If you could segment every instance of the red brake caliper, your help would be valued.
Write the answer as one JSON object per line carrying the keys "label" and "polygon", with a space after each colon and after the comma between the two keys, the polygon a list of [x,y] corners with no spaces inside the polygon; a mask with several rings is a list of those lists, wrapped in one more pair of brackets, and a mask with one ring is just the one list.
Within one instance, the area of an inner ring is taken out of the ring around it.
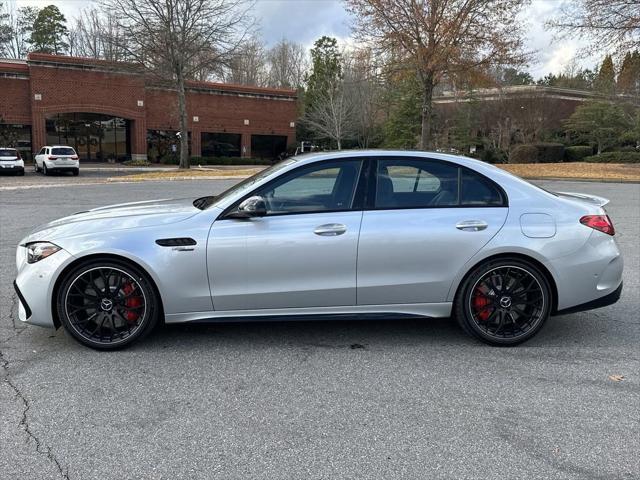
{"label": "red brake caliper", "polygon": [[[125,306],[130,309],[134,309],[142,305],[142,301],[141,297],[137,296],[132,296],[127,298],[125,302]],[[136,310],[127,310],[125,316],[126,320],[130,322],[135,322],[140,317]],[[134,292],[135,288],[132,283],[126,283],[123,288],[124,295],[129,295]]]}
{"label": "red brake caliper", "polygon": [[489,308],[484,308],[491,302],[480,289],[481,288],[477,287],[474,293],[472,303],[477,315],[478,319],[482,321],[486,321],[491,313]]}

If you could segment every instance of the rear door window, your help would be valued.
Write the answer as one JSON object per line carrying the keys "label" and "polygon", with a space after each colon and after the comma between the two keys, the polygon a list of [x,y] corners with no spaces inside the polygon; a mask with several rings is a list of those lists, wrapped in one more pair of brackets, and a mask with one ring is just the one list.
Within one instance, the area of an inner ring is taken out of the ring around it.
{"label": "rear door window", "polygon": [[57,148],[52,148],[52,154],[54,155],[67,156],[71,156],[75,155],[75,150],[74,152],[73,148],[67,147],[55,147]]}
{"label": "rear door window", "polygon": [[498,188],[487,179],[470,170],[463,169],[461,176],[461,205],[466,206],[503,206],[505,202],[502,194]]}
{"label": "rear door window", "polygon": [[446,207],[458,205],[458,166],[426,159],[417,159],[405,157],[398,158],[385,158],[378,160],[375,209]]}
{"label": "rear door window", "polygon": [[11,149],[0,149],[0,157],[17,157],[18,155],[17,150]]}

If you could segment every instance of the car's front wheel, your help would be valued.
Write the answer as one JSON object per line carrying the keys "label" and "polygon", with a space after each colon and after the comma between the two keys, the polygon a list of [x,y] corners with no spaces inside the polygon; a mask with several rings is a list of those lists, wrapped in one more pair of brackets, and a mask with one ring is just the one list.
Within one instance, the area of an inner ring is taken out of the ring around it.
{"label": "car's front wheel", "polygon": [[460,288],[455,301],[455,316],[464,330],[473,336],[489,344],[505,346],[522,343],[536,334],[550,315],[551,307],[551,290],[548,281],[539,269],[530,262],[519,259],[502,258],[486,262],[477,267],[467,277]]}
{"label": "car's front wheel", "polygon": [[158,297],[152,284],[145,272],[128,263],[110,260],[91,260],[80,265],[68,272],[61,281],[57,296],[57,310],[58,316],[66,330],[81,343],[92,348],[103,350],[111,350],[125,347],[147,335],[157,324],[160,311]]}

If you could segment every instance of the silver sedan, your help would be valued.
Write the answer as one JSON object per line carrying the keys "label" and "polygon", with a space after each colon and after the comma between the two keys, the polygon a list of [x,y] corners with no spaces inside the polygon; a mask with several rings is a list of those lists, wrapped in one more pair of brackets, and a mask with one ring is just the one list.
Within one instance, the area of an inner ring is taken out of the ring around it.
{"label": "silver sedan", "polygon": [[130,203],[85,211],[41,226],[21,241],[17,249],[19,317],[22,322],[55,328],[62,326],[81,343],[97,349],[117,349],[140,339],[161,323],[281,318],[354,317],[455,317],[466,333],[493,345],[514,345],[533,337],[551,315],[606,306],[621,297],[623,262],[614,238],[614,226],[603,208],[606,199],[581,194],[548,192],[495,167],[469,158],[435,153],[399,151],[351,151],[296,156],[270,167],[215,197]]}

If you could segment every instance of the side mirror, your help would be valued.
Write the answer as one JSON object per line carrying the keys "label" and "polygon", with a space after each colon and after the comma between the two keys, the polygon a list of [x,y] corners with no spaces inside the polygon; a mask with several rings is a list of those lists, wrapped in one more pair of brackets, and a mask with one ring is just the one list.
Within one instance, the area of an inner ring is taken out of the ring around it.
{"label": "side mirror", "polygon": [[253,196],[244,200],[237,208],[238,209],[227,216],[231,218],[242,218],[261,217],[267,214],[265,199],[261,196]]}

